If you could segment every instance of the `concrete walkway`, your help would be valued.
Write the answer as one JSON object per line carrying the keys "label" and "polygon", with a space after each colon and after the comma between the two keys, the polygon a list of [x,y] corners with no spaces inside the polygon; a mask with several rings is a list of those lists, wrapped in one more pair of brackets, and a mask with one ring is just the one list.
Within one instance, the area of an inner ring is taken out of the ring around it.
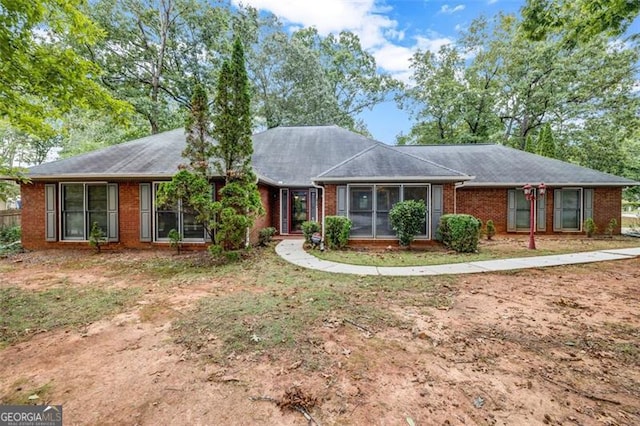
{"label": "concrete walkway", "polygon": [[408,276],[459,274],[491,272],[586,263],[636,258],[640,255],[640,247],[632,248],[616,249],[547,256],[526,257],[428,266],[388,267],[365,266],[345,264],[323,260],[307,253],[303,248],[304,239],[291,239],[280,242],[276,247],[276,253],[289,262],[302,267],[328,272],[361,275]]}

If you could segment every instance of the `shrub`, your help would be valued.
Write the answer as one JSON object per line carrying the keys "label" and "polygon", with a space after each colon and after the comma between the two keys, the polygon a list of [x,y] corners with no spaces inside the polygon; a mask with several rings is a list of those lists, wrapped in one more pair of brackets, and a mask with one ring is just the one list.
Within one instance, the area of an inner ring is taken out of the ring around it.
{"label": "shrub", "polygon": [[492,220],[488,220],[486,223],[486,235],[488,240],[491,240],[494,235],[495,237],[496,231],[496,229],[494,224]]}
{"label": "shrub", "polygon": [[400,245],[405,247],[409,246],[417,234],[421,233],[426,219],[426,208],[423,201],[410,200],[401,202],[395,204],[389,213],[389,217],[392,227],[398,236]]}
{"label": "shrub", "polygon": [[0,227],[0,244],[8,244],[20,241],[21,237],[21,230],[20,226],[10,226],[6,227]]}
{"label": "shrub", "polygon": [[587,218],[584,222],[584,230],[588,238],[590,238],[596,233],[597,229],[595,222],[592,218]]}
{"label": "shrub", "polygon": [[171,247],[176,249],[177,253],[179,254],[181,250],[182,237],[179,232],[175,229],[171,229],[168,234],[168,237],[170,241],[170,245]]}
{"label": "shrub", "polygon": [[618,223],[616,219],[614,218],[612,218],[609,222],[607,226],[606,233],[609,237],[612,237],[614,232],[618,225]]}
{"label": "shrub", "polygon": [[445,246],[460,253],[469,253],[477,251],[481,226],[481,221],[471,215],[463,214],[448,214],[442,216],[440,219],[437,238],[442,241]]}
{"label": "shrub", "polygon": [[89,237],[89,243],[91,247],[95,248],[98,253],[100,253],[102,244],[106,243],[106,239],[104,234],[97,222],[93,222],[90,232]]}
{"label": "shrub", "polygon": [[341,216],[327,216],[325,219],[325,238],[328,249],[343,248],[347,245],[352,223],[348,218]]}
{"label": "shrub", "polygon": [[268,228],[264,228],[259,231],[259,245],[261,246],[265,246],[271,242],[273,237],[274,236],[276,232],[276,228],[272,227],[266,227]]}
{"label": "shrub", "polygon": [[319,223],[314,221],[306,221],[302,223],[302,230],[305,240],[306,243],[310,244],[311,242],[311,238],[313,234],[321,231],[321,227]]}

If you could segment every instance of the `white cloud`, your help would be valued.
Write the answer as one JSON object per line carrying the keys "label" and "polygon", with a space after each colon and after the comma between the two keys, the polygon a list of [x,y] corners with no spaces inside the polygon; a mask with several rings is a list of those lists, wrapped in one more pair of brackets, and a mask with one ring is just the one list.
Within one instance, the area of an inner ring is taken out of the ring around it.
{"label": "white cloud", "polygon": [[445,4],[441,7],[440,12],[446,14],[452,14],[461,11],[465,9],[465,5],[458,5],[454,7],[451,7],[447,4]]}
{"label": "white cloud", "polygon": [[498,2],[498,0],[488,0],[487,4],[490,5],[492,5]]}
{"label": "white cloud", "polygon": [[[231,0],[237,5],[241,3],[259,9],[269,11],[276,15],[290,28],[308,27],[315,26],[321,35],[343,31],[351,31],[359,36],[362,47],[374,56],[379,67],[402,81],[409,82],[410,73],[410,58],[417,49],[437,52],[442,45],[452,43],[453,40],[432,33],[426,35],[409,38],[403,29],[398,29],[398,22],[387,16],[393,7],[376,5],[376,0],[335,0],[311,1],[289,0]],[[464,5],[453,7],[451,13],[464,9]]]}

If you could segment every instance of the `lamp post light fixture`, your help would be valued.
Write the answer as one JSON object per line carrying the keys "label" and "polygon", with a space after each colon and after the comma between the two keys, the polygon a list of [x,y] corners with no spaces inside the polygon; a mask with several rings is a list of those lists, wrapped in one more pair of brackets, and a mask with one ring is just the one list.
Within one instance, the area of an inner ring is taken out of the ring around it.
{"label": "lamp post light fixture", "polygon": [[528,248],[534,250],[536,249],[535,240],[534,233],[535,235],[535,212],[534,208],[535,200],[543,198],[546,192],[546,186],[544,183],[540,183],[537,188],[527,183],[523,188],[526,199],[530,202],[530,224],[529,243]]}

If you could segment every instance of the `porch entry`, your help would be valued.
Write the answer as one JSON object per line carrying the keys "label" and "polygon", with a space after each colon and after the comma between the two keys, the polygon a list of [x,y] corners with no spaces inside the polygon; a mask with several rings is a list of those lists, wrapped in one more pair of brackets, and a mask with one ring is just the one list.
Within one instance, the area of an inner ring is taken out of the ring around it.
{"label": "porch entry", "polygon": [[317,201],[318,197],[316,188],[284,188],[280,190],[280,218],[281,216],[280,231],[281,234],[302,234],[302,224],[306,221],[317,221]]}

